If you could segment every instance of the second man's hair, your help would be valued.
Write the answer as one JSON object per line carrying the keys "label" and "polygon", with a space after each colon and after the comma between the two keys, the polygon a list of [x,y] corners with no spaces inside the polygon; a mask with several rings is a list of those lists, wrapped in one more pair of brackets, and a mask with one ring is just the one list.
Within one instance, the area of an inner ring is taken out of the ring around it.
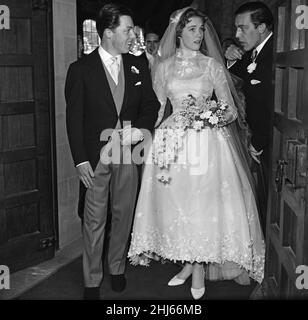
{"label": "second man's hair", "polygon": [[249,13],[251,14],[251,20],[253,24],[257,27],[261,24],[264,23],[267,27],[268,30],[273,30],[273,16],[271,10],[263,2],[257,1],[255,2],[248,2],[244,4],[237,9],[235,13],[235,17],[236,16],[240,14]]}

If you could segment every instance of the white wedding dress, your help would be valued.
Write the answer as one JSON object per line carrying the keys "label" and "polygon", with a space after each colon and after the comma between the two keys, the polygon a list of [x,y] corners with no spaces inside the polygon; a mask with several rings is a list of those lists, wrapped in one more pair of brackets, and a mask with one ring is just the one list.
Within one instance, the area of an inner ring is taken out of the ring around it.
{"label": "white wedding dress", "polygon": [[[144,167],[141,187],[136,209],[131,242],[128,256],[133,264],[148,264],[150,254],[174,261],[204,262],[207,267],[207,277],[212,280],[225,279],[234,279],[243,284],[247,284],[248,276],[261,283],[264,275],[264,243],[254,195],[249,180],[234,146],[228,125],[222,128],[205,128],[198,132],[191,130],[181,137],[183,144],[175,163],[170,165],[167,171],[161,170],[155,163],[151,164],[152,150],[148,155],[148,163]],[[229,102],[232,121],[236,118],[236,111],[222,66],[215,60],[198,52],[187,58],[179,50],[175,55],[159,65],[155,74],[154,89],[162,105],[164,106],[168,97],[173,107],[173,114],[162,123],[157,130],[176,125],[176,116],[182,107],[181,102],[190,94],[196,97],[202,96],[211,97],[214,90],[217,98]],[[178,161],[195,150],[194,145],[199,145],[199,162],[195,163]],[[167,184],[158,180],[163,171],[171,177]],[[163,106],[158,114],[160,120],[164,111]],[[154,137],[154,148],[156,142]]]}

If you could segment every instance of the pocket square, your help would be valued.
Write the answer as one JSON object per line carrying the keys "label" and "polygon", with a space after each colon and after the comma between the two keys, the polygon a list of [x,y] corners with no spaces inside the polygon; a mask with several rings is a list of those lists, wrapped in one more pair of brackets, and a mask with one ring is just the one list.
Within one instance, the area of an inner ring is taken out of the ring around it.
{"label": "pocket square", "polygon": [[135,82],[135,86],[137,86],[141,85],[141,81],[140,81],[136,83]]}
{"label": "pocket square", "polygon": [[251,81],[252,86],[253,85],[255,85],[261,83],[261,81],[253,79]]}

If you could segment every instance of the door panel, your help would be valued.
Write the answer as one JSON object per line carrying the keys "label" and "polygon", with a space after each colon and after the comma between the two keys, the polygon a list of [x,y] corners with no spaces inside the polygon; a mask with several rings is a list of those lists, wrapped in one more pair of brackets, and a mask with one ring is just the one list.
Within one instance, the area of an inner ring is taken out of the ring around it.
{"label": "door panel", "polygon": [[51,71],[50,60],[50,16],[51,10],[49,1],[15,0],[4,0],[0,3],[7,5],[10,10],[10,30],[0,30],[0,179],[0,264],[7,265],[12,272],[17,270],[53,257],[55,249],[55,212],[53,168],[53,131],[50,92]]}
{"label": "door panel", "polygon": [[292,298],[301,297],[308,293],[303,290],[297,289],[295,285],[297,276],[296,271],[297,266],[307,264],[308,253],[307,248],[307,168],[308,110],[307,106],[308,98],[308,31],[296,29],[296,6],[302,4],[308,5],[308,0],[284,0],[278,5],[276,13],[275,42],[275,85],[274,120],[272,148],[272,168],[267,223],[267,233],[266,282],[268,286],[270,296],[282,298]]}

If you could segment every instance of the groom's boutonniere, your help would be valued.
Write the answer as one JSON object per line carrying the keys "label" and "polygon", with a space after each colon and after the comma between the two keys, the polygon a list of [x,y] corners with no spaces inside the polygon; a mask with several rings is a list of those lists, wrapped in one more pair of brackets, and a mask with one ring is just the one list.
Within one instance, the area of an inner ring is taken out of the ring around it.
{"label": "groom's boutonniere", "polygon": [[131,66],[131,72],[134,73],[139,74],[139,68],[138,70],[135,66]]}
{"label": "groom's boutonniere", "polygon": [[250,74],[254,72],[257,66],[257,63],[256,62],[252,62],[249,66],[248,64],[247,70],[249,74],[250,72]]}

